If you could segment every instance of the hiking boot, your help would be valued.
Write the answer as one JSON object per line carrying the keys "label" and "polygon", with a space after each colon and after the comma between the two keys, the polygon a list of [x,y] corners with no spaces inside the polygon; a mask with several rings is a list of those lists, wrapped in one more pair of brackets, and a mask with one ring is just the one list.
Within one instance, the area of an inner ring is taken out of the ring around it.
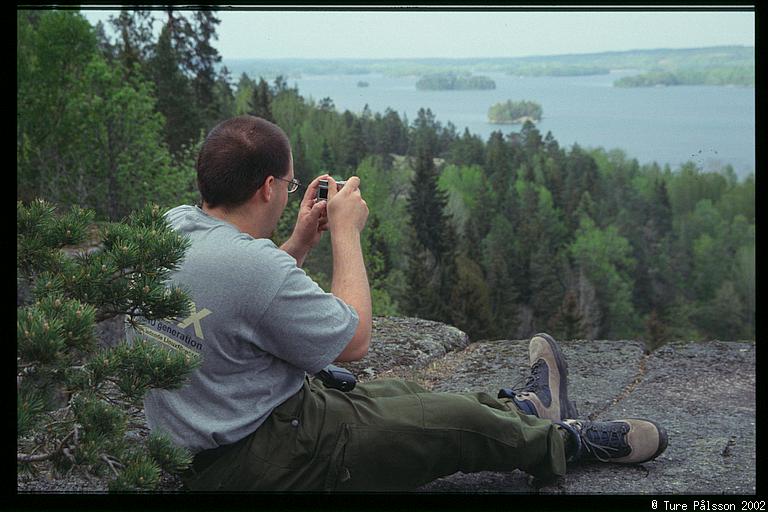
{"label": "hiking boot", "polygon": [[544,333],[539,333],[532,338],[529,345],[529,358],[531,366],[531,372],[521,389],[504,388],[499,391],[498,398],[511,398],[522,412],[553,421],[560,421],[565,419],[579,417],[574,403],[568,399],[567,386],[567,364],[558,344],[552,337]]}
{"label": "hiking boot", "polygon": [[566,441],[566,457],[568,462],[581,462],[594,461],[636,464],[653,460],[666,450],[668,442],[666,431],[655,422],[642,419],[632,419],[601,421],[593,421],[567,419],[558,423],[568,434]]}

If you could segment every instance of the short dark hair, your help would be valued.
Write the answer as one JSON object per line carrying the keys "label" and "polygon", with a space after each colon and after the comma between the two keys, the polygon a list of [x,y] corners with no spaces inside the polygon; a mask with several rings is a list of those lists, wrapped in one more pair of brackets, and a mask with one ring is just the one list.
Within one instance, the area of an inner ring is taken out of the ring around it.
{"label": "short dark hair", "polygon": [[288,137],[280,127],[261,118],[249,115],[242,115],[222,122],[212,129],[205,140],[198,156],[196,167],[198,188],[204,201],[211,207],[220,206],[234,207],[242,204],[250,198],[256,190],[262,186],[268,176],[284,177],[289,171],[291,149]]}

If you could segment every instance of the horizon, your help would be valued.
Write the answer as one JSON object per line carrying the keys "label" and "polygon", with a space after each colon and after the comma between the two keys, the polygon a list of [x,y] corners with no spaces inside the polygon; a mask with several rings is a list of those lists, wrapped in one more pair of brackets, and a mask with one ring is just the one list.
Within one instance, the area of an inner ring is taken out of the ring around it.
{"label": "horizon", "polygon": [[429,57],[321,57],[317,58],[309,57],[236,57],[232,58],[222,57],[222,60],[269,60],[324,61],[340,61],[345,60],[349,61],[394,60],[449,60],[453,61],[466,60],[481,60],[486,59],[501,60],[505,59],[512,60],[539,58],[582,56],[639,52],[670,51],[678,51],[712,49],[719,48],[755,48],[754,45],[731,44],[727,45],[684,47],[635,48],[624,50],[610,50],[594,52],[551,54],[536,54],[516,56],[484,55],[485,56],[463,57],[435,56]]}

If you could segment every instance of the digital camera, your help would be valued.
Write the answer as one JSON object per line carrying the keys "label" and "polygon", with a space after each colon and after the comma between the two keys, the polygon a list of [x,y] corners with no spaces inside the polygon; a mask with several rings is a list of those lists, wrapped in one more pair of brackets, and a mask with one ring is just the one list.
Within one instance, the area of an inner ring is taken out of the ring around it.
{"label": "digital camera", "polygon": [[[328,200],[328,194],[329,180],[322,179],[319,180],[319,184],[316,196],[317,201],[324,200]],[[337,190],[339,190],[343,187],[346,182],[345,180],[336,181]]]}

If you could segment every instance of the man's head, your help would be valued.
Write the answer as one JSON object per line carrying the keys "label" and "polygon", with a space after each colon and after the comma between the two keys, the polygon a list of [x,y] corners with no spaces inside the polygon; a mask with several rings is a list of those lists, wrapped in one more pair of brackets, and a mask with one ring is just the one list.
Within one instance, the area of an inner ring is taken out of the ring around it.
{"label": "man's head", "polygon": [[293,179],[292,158],[289,139],[280,127],[263,119],[248,115],[243,115],[225,121],[213,128],[206,138],[197,160],[198,187],[204,202],[209,207],[222,207],[230,209],[240,206],[252,198],[255,192],[267,182],[271,185],[275,180],[269,176],[287,179]]}

